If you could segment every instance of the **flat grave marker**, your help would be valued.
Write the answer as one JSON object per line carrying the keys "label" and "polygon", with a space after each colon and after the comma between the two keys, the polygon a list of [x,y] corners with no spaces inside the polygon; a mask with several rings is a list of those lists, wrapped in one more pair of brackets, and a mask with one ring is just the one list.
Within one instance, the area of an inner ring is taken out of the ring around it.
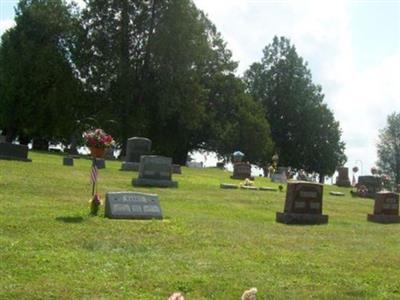
{"label": "flat grave marker", "polygon": [[163,219],[162,212],[158,195],[154,194],[150,194],[135,192],[106,192],[105,213],[105,217],[113,219],[137,219],[141,220],[146,219]]}

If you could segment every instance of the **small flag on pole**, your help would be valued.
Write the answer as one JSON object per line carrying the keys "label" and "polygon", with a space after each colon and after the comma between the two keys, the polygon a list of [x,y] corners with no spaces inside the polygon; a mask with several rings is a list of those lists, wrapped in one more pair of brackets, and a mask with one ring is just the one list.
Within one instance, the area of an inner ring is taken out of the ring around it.
{"label": "small flag on pole", "polygon": [[91,180],[92,184],[95,184],[96,183],[98,174],[97,167],[94,163],[92,166],[91,173]]}

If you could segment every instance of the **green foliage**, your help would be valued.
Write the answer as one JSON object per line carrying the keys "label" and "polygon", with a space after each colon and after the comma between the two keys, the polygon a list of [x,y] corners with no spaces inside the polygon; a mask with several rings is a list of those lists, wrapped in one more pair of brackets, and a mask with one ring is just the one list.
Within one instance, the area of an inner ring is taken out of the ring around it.
{"label": "green foliage", "polygon": [[56,0],[49,1],[33,0],[20,1],[16,13],[16,26],[6,32],[2,37],[0,53],[0,126],[6,131],[9,141],[18,135],[34,138],[59,139],[67,139],[73,131],[75,121],[80,108],[79,101],[81,97],[79,81],[75,79],[70,63],[70,49],[76,21],[72,13],[72,8],[65,5],[64,1]]}
{"label": "green foliage", "polygon": [[[196,169],[182,168],[183,174],[173,176],[179,183],[179,189],[139,188],[134,190],[159,194],[164,217],[162,221],[113,220],[102,217],[105,209],[102,205],[98,217],[89,217],[91,188],[89,181],[90,159],[76,159],[74,168],[62,166],[60,155],[47,155],[31,152],[32,164],[0,160],[0,199],[0,299],[115,299],[159,300],[178,290],[185,292],[185,299],[239,299],[244,290],[254,286],[258,288],[258,299],[398,299],[400,295],[400,261],[399,224],[384,225],[366,222],[366,215],[373,211],[373,202],[350,197],[349,189],[324,185],[324,213],[329,215],[329,224],[317,226],[288,226],[275,222],[275,212],[283,210],[285,193],[220,189],[219,184],[224,182],[239,183],[230,179],[228,173],[218,169]],[[119,172],[120,163],[107,160],[107,168],[99,171],[99,192],[102,196],[108,191],[132,191],[131,181],[138,173]],[[265,178],[256,178],[255,185],[278,187]],[[333,190],[345,192],[347,196],[338,198],[328,194]]]}
{"label": "green foliage", "polygon": [[340,139],[341,135],[339,124],[335,120],[332,113],[323,102],[324,95],[320,86],[313,84],[311,73],[303,59],[298,56],[295,48],[288,39],[275,37],[272,43],[264,48],[264,56],[260,63],[254,63],[245,74],[245,80],[252,96],[264,106],[267,118],[270,124],[272,136],[279,154],[281,164],[304,169],[330,175],[335,171],[336,167],[345,162],[344,149],[344,144]]}
{"label": "green foliage", "polygon": [[400,184],[400,113],[395,112],[388,116],[387,121],[386,127],[381,130],[379,136],[379,140],[377,144],[377,148],[378,160],[377,164],[380,169],[386,174],[390,176],[392,180],[395,184]]}

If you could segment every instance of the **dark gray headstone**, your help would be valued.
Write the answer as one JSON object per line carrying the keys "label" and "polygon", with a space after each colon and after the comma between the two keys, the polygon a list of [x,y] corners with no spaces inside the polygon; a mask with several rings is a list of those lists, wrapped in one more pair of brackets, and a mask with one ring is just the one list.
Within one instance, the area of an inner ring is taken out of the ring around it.
{"label": "dark gray headstone", "polygon": [[63,165],[66,166],[73,166],[74,164],[74,162],[73,157],[67,156],[65,157],[63,157]]}
{"label": "dark gray headstone", "polygon": [[287,181],[287,168],[285,167],[279,167],[276,171],[271,177],[271,181],[273,182],[282,183],[286,183]]}
{"label": "dark gray headstone", "polygon": [[172,167],[172,173],[175,174],[182,174],[181,166],[178,164],[173,164]]}
{"label": "dark gray headstone", "polygon": [[16,160],[20,161],[31,162],[31,159],[28,159],[28,150],[29,150],[28,146],[24,145],[15,144],[7,143],[0,143],[0,159],[11,160]]}
{"label": "dark gray headstone", "polygon": [[96,157],[95,162],[97,169],[104,169],[106,167],[105,160],[101,158],[97,158]]}
{"label": "dark gray headstone", "polygon": [[146,186],[169,187],[177,187],[177,182],[171,180],[172,178],[172,159],[168,157],[151,155],[147,156],[141,156],[139,171],[139,175],[137,179],[133,179],[132,184],[135,186]]}
{"label": "dark gray headstone", "polygon": [[142,155],[151,155],[151,145],[152,143],[150,139],[141,137],[131,137],[127,141],[126,155],[124,161],[121,166],[121,170],[126,171],[138,171],[139,167],[140,159]]}
{"label": "dark gray headstone", "polygon": [[233,179],[238,179],[242,180],[247,179],[254,180],[254,178],[255,177],[251,176],[251,166],[249,163],[243,162],[236,162],[233,167],[233,175],[230,177]]}
{"label": "dark gray headstone", "polygon": [[162,219],[162,212],[158,195],[154,194],[149,194],[134,192],[106,192],[105,213],[105,217],[116,219]]}

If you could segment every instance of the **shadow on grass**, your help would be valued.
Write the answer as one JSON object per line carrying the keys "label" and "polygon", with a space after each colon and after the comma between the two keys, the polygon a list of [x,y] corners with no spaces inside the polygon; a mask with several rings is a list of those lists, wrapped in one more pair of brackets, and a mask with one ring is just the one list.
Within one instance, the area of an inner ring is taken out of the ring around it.
{"label": "shadow on grass", "polygon": [[69,223],[80,223],[84,221],[84,218],[80,216],[62,216],[60,217],[56,217],[55,219],[60,222]]}

